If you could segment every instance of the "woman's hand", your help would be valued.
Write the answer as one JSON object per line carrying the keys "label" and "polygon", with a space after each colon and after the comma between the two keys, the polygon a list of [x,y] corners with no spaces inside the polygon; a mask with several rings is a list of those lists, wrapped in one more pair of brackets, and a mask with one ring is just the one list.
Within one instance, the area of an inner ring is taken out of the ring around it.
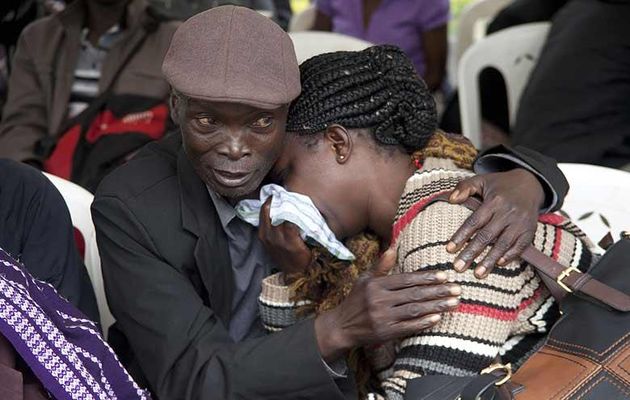
{"label": "woman's hand", "polygon": [[291,223],[286,223],[276,226],[271,225],[270,211],[271,197],[265,203],[261,209],[260,214],[260,224],[258,232],[259,237],[267,252],[271,257],[275,264],[285,275],[285,279],[296,273],[304,271],[310,264],[312,255],[311,252],[302,239],[298,227]]}
{"label": "woman's hand", "polygon": [[[446,249],[452,253],[460,252],[454,263],[455,269],[461,272],[467,269],[476,258],[491,244],[491,249],[482,261],[476,266],[475,275],[480,278],[486,277],[496,265],[504,265],[516,258],[532,243],[536,231],[539,212],[545,198],[543,189],[539,181],[531,172],[520,168],[505,172],[478,175],[460,182],[451,195],[450,203],[461,204],[469,197],[477,195],[483,199],[483,203],[465,222],[452,237]],[[467,242],[466,248],[461,250]]]}
{"label": "woman's hand", "polygon": [[322,357],[329,363],[342,356],[344,352],[354,347],[369,344],[378,344],[394,339],[406,337],[433,326],[439,321],[442,313],[453,310],[459,304],[458,297],[461,293],[461,286],[451,283],[446,283],[447,275],[442,271],[424,271],[400,274],[388,275],[396,263],[396,252],[390,249],[381,258],[370,270],[360,276],[348,295],[339,306],[318,316],[315,321],[315,334]]}

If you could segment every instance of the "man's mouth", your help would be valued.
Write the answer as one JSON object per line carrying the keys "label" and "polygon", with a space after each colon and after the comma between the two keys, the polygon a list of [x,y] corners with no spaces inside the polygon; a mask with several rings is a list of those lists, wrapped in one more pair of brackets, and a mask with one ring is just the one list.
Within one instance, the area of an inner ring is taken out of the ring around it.
{"label": "man's mouth", "polygon": [[254,172],[227,171],[214,169],[213,173],[217,182],[223,186],[228,187],[237,187],[242,186],[250,179]]}

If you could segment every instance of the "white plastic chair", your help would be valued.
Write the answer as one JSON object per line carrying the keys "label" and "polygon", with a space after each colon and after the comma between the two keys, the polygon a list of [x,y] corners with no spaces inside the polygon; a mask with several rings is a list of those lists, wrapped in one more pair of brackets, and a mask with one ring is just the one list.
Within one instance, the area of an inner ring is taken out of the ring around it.
{"label": "white plastic chair", "polygon": [[90,209],[93,199],[93,195],[83,188],[71,182],[56,176],[45,173],[45,176],[53,183],[64,199],[69,210],[73,226],[80,231],[85,242],[85,249],[84,262],[86,267],[95,292],[103,331],[106,337],[109,328],[115,321],[110,311],[106,300],[102,275],[100,258],[97,246],[95,229],[92,221]]}
{"label": "white plastic chair", "polygon": [[610,231],[615,241],[619,239],[620,232],[630,230],[630,173],[623,171],[599,166],[584,164],[562,163],[558,165],[570,183],[570,190],[562,208],[583,231],[596,243]]}
{"label": "white plastic chair", "polygon": [[463,134],[471,140],[475,146],[481,147],[481,119],[478,77],[482,70],[488,67],[496,68],[503,76],[506,84],[510,124],[514,122],[520,97],[540,54],[550,27],[549,22],[526,24],[506,29],[488,36],[468,48],[463,56],[458,69],[459,101]]}
{"label": "white plastic chair", "polygon": [[314,56],[325,53],[339,51],[359,51],[371,46],[372,43],[356,38],[336,33],[316,31],[310,31],[306,32],[294,32],[288,33],[293,41],[298,62],[300,63]]}
{"label": "white plastic chair", "polygon": [[459,62],[464,53],[470,45],[484,37],[488,23],[493,19],[495,15],[509,4],[512,0],[478,0],[468,4],[461,12],[457,28],[456,55],[456,61]]}
{"label": "white plastic chair", "polygon": [[314,5],[312,5],[307,8],[301,12],[294,14],[291,19],[289,23],[288,32],[294,32],[307,31],[312,29],[315,24],[317,11]]}

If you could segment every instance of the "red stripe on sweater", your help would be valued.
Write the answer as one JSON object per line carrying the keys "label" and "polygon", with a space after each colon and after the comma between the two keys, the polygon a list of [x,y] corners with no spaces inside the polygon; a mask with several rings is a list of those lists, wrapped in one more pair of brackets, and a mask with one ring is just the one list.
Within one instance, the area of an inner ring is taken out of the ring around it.
{"label": "red stripe on sweater", "polygon": [[394,224],[392,230],[392,237],[391,242],[395,243],[398,237],[402,231],[427,205],[430,201],[436,197],[445,193],[449,193],[451,190],[444,190],[446,191],[439,192],[432,195],[412,205],[407,212],[400,217]]}
{"label": "red stripe on sweater", "polygon": [[474,304],[461,303],[455,311],[460,313],[478,315],[487,317],[503,321],[512,321],[517,319],[519,314],[533,303],[541,295],[542,291],[539,287],[531,297],[523,300],[519,305],[517,309],[510,311],[500,310],[491,306],[487,306]]}
{"label": "red stripe on sweater", "polygon": [[560,228],[556,227],[555,230],[555,235],[553,248],[552,253],[552,258],[557,261],[559,256],[560,249],[562,240],[562,235],[563,231]]}
{"label": "red stripe on sweater", "polygon": [[566,218],[560,215],[552,213],[548,213],[546,214],[540,215],[538,219],[539,222],[551,225],[558,226],[562,224],[566,221]]}

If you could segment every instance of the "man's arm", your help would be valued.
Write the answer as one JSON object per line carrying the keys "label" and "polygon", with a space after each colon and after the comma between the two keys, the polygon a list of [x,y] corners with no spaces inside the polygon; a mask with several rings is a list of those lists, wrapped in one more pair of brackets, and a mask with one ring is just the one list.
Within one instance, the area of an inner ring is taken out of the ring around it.
{"label": "man's arm", "polygon": [[479,174],[483,173],[508,171],[517,168],[524,168],[533,173],[538,179],[545,193],[545,201],[542,211],[545,212],[555,211],[560,209],[567,194],[569,189],[569,185],[564,175],[553,158],[548,157],[534,150],[521,146],[508,147],[503,145],[499,145],[484,151],[477,159],[474,166],[475,172]]}
{"label": "man's arm", "polygon": [[[48,118],[44,95],[44,89],[38,77],[32,52],[27,39],[29,28],[27,27],[19,38],[12,64],[12,69],[8,84],[8,95],[3,112],[2,122],[0,126],[0,158],[8,158],[19,161],[37,161],[34,151],[37,141],[44,137],[47,131]],[[54,71],[50,70],[51,77]]]}
{"label": "man's arm", "polygon": [[276,334],[236,344],[230,338],[226,328],[210,308],[206,306],[185,274],[165,262],[141,223],[120,199],[113,197],[97,195],[93,208],[93,214],[102,262],[108,302],[120,328],[125,334],[152,389],[159,399],[336,399],[357,398],[352,385],[334,380],[323,365],[316,338],[312,320],[307,320]]}

